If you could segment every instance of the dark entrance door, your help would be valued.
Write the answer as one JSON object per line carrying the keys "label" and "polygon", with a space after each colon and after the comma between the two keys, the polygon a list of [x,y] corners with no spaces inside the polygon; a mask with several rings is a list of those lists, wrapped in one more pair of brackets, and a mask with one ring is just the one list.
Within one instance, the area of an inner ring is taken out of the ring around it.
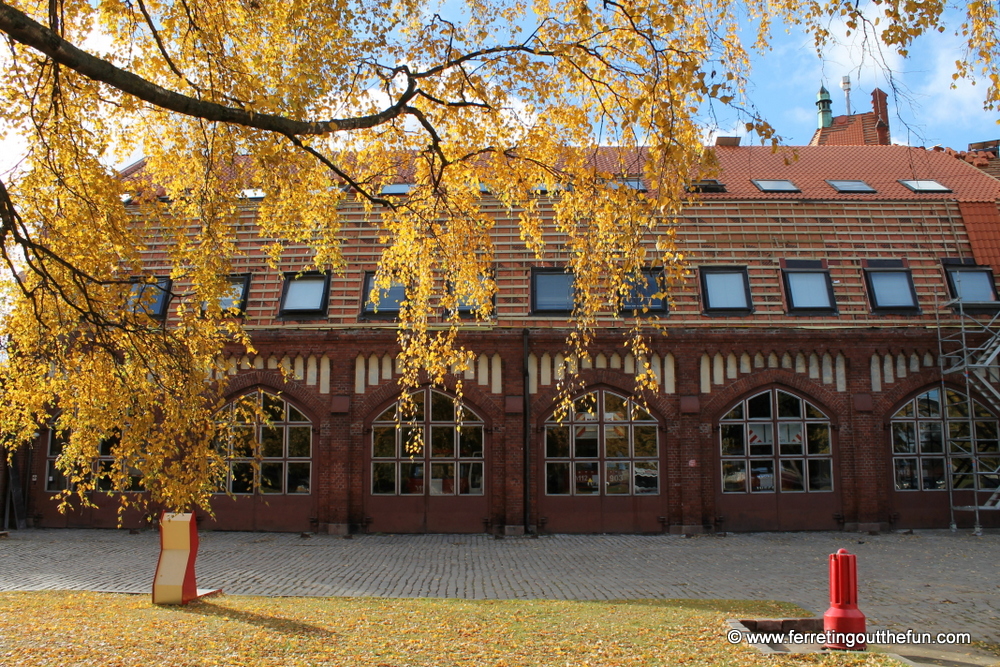
{"label": "dark entrance door", "polygon": [[467,407],[458,408],[453,397],[436,390],[426,388],[411,395],[407,405],[400,401],[385,410],[372,422],[366,486],[365,516],[372,518],[368,530],[376,532],[452,532],[459,533],[484,532],[489,515],[486,483],[485,426],[480,417]]}

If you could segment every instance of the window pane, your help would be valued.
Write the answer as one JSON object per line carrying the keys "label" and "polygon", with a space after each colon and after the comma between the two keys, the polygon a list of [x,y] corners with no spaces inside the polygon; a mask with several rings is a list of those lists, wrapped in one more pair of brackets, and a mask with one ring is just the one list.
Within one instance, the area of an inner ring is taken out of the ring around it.
{"label": "window pane", "polygon": [[750,424],[748,428],[749,432],[748,436],[749,452],[751,456],[769,456],[773,454],[773,425],[768,423],[766,424]]}
{"label": "window pane", "polygon": [[546,463],[546,493],[550,495],[566,495],[570,494],[570,463]]}
{"label": "window pane", "polygon": [[803,451],[802,423],[778,423],[779,443],[779,451],[780,455],[801,455]]}
{"label": "window pane", "polygon": [[915,490],[919,489],[918,477],[917,458],[895,458],[893,462],[894,466],[894,484],[896,490]]}
{"label": "window pane", "polygon": [[284,474],[284,464],[280,462],[265,462],[260,464],[260,492],[267,494],[279,494],[283,492],[282,485]]}
{"label": "window pane", "polygon": [[828,284],[828,275],[824,272],[788,272],[786,276],[789,289],[790,307],[795,308],[808,308],[825,309],[832,308]]}
{"label": "window pane", "polygon": [[459,488],[460,495],[483,495],[483,462],[473,462],[471,463],[459,463],[461,476]]}
{"label": "window pane", "polygon": [[923,458],[921,461],[921,469],[923,488],[925,490],[946,490],[945,467],[945,459],[941,458]]}
{"label": "window pane", "polygon": [[288,427],[288,456],[295,458],[303,458],[311,456],[311,427]]}
{"label": "window pane", "polygon": [[261,456],[266,457],[282,457],[284,448],[283,445],[283,436],[284,430],[280,427],[262,427],[261,432]]}
{"label": "window pane", "polygon": [[914,300],[909,273],[904,272],[879,271],[868,273],[874,293],[875,305],[880,308],[893,307],[900,307],[911,308],[917,305]]}
{"label": "window pane", "polygon": [[432,436],[431,443],[431,456],[438,458],[455,456],[455,430],[453,426],[431,426],[431,432]]}
{"label": "window pane", "polygon": [[629,311],[658,310],[663,308],[663,298],[653,298],[653,295],[659,293],[660,289],[655,274],[644,272],[640,282],[629,282],[629,292],[623,301],[623,308]]}
{"label": "window pane", "polygon": [[781,468],[781,492],[800,492],[805,491],[804,462],[798,458],[794,460],[781,460],[780,464]]}
{"label": "window pane", "polygon": [[272,422],[279,422],[284,419],[285,411],[285,402],[278,397],[271,394],[265,393],[262,399],[263,412],[266,420]]}
{"label": "window pane", "polygon": [[405,299],[405,287],[402,283],[392,282],[387,290],[380,290],[378,293],[378,302],[377,311],[375,305],[371,298],[371,294],[374,287],[375,279],[374,274],[367,274],[365,282],[365,291],[363,297],[365,301],[364,312],[369,313],[394,313],[399,311],[402,303]]}
{"label": "window pane", "polygon": [[396,431],[395,427],[377,427],[373,429],[373,457],[384,457],[396,457],[395,438]]}
{"label": "window pane", "polygon": [[952,468],[952,484],[954,489],[971,489],[975,487],[975,482],[973,474],[974,470],[973,465],[973,460],[969,458],[951,458]]}
{"label": "window pane", "polygon": [[546,426],[546,456],[552,458],[568,458],[570,455],[569,440],[569,427],[565,426]]}
{"label": "window pane", "polygon": [[68,485],[68,481],[64,474],[56,467],[56,461],[47,461],[46,487],[46,491],[60,491],[66,489]]}
{"label": "window pane", "polygon": [[400,494],[419,495],[424,493],[424,463],[401,462],[400,467]]}
{"label": "window pane", "polygon": [[629,456],[628,429],[626,425],[607,425],[604,427],[605,439],[605,455],[609,458],[624,458]]}
{"label": "window pane", "polygon": [[723,461],[722,468],[723,492],[746,492],[746,461]]}
{"label": "window pane", "polygon": [[630,466],[629,462],[606,462],[606,494],[613,495],[629,494],[631,481]]}
{"label": "window pane", "polygon": [[431,392],[431,421],[455,421],[455,413],[453,400],[446,395],[436,392]]}
{"label": "window pane", "polygon": [[950,390],[946,390],[947,416],[951,418],[960,418],[968,416],[968,402],[965,396]]}
{"label": "window pane", "polygon": [[230,467],[231,477],[231,491],[235,494],[248,494],[253,492],[254,479],[252,463],[240,461],[238,462],[232,462]]}
{"label": "window pane", "polygon": [[287,407],[287,416],[286,420],[289,422],[308,422],[309,420],[297,409],[293,406],[289,405]]}
{"label": "window pane", "polygon": [[991,273],[983,271],[976,271],[948,270],[956,293],[955,297],[964,302],[992,302],[996,300]]}
{"label": "window pane", "polygon": [[777,391],[778,418],[801,418],[802,414],[801,406],[802,402],[798,397],[783,391]]}
{"label": "window pane", "polygon": [[940,395],[939,390],[935,389],[927,392],[917,398],[917,411],[919,417],[930,417],[935,418],[940,417],[941,413],[940,408]]}
{"label": "window pane", "polygon": [[634,457],[654,457],[658,456],[657,436],[657,426],[641,426],[637,425],[633,427],[634,441]]}
{"label": "window pane", "polygon": [[916,453],[916,444],[914,432],[914,424],[909,422],[904,423],[892,423],[892,440],[894,453]]}
{"label": "window pane", "polygon": [[393,462],[377,462],[373,464],[372,489],[372,494],[396,494],[396,489],[395,481],[396,473],[396,464]]}
{"label": "window pane", "polygon": [[751,492],[774,492],[775,488],[774,481],[774,464],[773,460],[756,460],[751,462]]}
{"label": "window pane", "polygon": [[635,492],[637,495],[644,494],[658,494],[658,461],[636,461],[634,464],[634,476]]}
{"label": "window pane", "polygon": [[534,273],[535,287],[534,294],[535,298],[534,307],[535,311],[568,311],[573,309],[573,289],[574,275],[565,273]]}
{"label": "window pane", "polygon": [[576,399],[573,404],[574,413],[573,418],[578,421],[596,421],[598,417],[597,412],[597,393],[590,393]]}
{"label": "window pane", "polygon": [[813,492],[818,491],[833,491],[832,468],[832,461],[829,459],[810,459],[807,461],[809,476],[809,491]]}
{"label": "window pane", "polygon": [[455,463],[431,463],[431,476],[430,495],[454,495],[454,483]]}
{"label": "window pane", "polygon": [[48,456],[55,457],[61,454],[66,444],[66,438],[65,434],[58,434],[54,431],[50,431],[49,445],[48,452]]}
{"label": "window pane", "polygon": [[604,393],[604,419],[607,421],[622,421],[628,419],[627,410],[627,401],[622,397],[608,393]]}
{"label": "window pane", "polygon": [[739,420],[743,419],[743,403],[741,402],[722,418],[724,420]]}
{"label": "window pane", "polygon": [[316,311],[324,309],[323,297],[326,277],[311,277],[309,278],[289,279],[284,301],[282,305],[282,311]]}
{"label": "window pane", "polygon": [[483,426],[462,426],[459,435],[459,456],[465,458],[483,458]]}
{"label": "window pane", "polygon": [[747,301],[745,284],[746,274],[742,271],[734,272],[707,272],[703,273],[706,290],[706,307],[710,309],[723,308],[730,308],[745,309],[749,307]]}
{"label": "window pane", "polygon": [[820,455],[824,454],[829,455],[831,452],[829,424],[807,424],[807,432],[808,454],[813,455]]}
{"label": "window pane", "polygon": [[748,419],[770,419],[772,415],[771,408],[771,393],[767,392],[748,399],[747,404]]}
{"label": "window pane", "polygon": [[598,462],[578,462],[574,464],[575,466],[575,487],[577,495],[591,495],[600,493],[600,471]]}
{"label": "window pane", "polygon": [[920,442],[920,453],[939,453],[943,452],[941,422],[922,422],[919,424]]}
{"label": "window pane", "polygon": [[310,474],[311,464],[308,462],[289,462],[287,465],[287,494],[308,494],[310,491]]}
{"label": "window pane", "polygon": [[721,447],[722,455],[727,456],[737,456],[745,454],[744,432],[744,428],[743,424],[723,424],[721,427]]}
{"label": "window pane", "polygon": [[253,428],[235,428],[233,436],[233,448],[232,455],[237,458],[244,457],[250,457],[254,455],[254,442],[255,440]]}
{"label": "window pane", "polygon": [[400,431],[401,456],[423,457],[424,437],[423,429],[419,427],[400,427]]}
{"label": "window pane", "polygon": [[577,457],[597,457],[599,452],[598,443],[598,431],[597,426],[576,426],[574,430],[575,431],[574,446],[574,455]]}

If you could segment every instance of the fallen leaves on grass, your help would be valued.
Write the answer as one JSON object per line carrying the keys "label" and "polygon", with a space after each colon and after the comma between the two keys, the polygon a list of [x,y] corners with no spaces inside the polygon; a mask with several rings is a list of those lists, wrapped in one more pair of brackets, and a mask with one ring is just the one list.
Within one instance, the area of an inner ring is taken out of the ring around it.
{"label": "fallen leaves on grass", "polygon": [[[105,667],[192,666],[289,667],[339,665],[390,667],[429,665],[446,667],[563,666],[622,667],[660,665],[774,666],[775,658],[763,656],[747,645],[730,646],[725,637],[725,617],[776,617],[802,614],[791,605],[703,600],[586,602],[536,600],[474,601],[447,599],[297,598],[217,597],[183,607],[156,607],[147,597],[75,592],[0,593],[0,664],[23,667],[93,665]],[[779,665],[886,666],[897,664],[886,656],[850,654],[778,658]]]}

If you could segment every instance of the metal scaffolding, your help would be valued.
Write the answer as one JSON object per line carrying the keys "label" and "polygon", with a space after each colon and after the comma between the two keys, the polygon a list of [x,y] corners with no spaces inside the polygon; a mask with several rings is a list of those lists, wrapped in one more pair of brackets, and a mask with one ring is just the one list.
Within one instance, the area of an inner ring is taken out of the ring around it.
{"label": "metal scaffolding", "polygon": [[[952,530],[956,530],[955,512],[974,512],[974,531],[977,536],[982,534],[981,512],[1000,510],[1000,452],[996,434],[984,432],[1000,412],[1000,390],[996,387],[1000,380],[1000,309],[972,309],[960,299],[953,299],[943,306],[957,316],[957,322],[950,316],[947,328],[941,321],[941,308],[938,321],[939,355],[942,374],[942,399],[947,395],[943,382],[948,375],[961,374],[965,397],[942,406],[954,417],[967,419],[967,426],[945,434],[946,468],[949,474],[948,488]],[[974,392],[992,408],[993,414],[986,413],[972,398]]]}

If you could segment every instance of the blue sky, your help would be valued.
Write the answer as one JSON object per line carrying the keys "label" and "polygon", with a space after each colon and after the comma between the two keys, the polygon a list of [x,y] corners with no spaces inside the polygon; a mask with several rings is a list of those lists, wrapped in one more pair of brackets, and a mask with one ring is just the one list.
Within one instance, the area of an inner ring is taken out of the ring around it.
{"label": "blue sky", "polygon": [[[905,59],[888,52],[881,58],[892,71],[891,75],[869,55],[864,55],[858,45],[860,40],[850,38],[825,50],[823,58],[818,57],[810,37],[797,30],[776,33],[772,50],[755,58],[749,95],[751,101],[791,146],[807,144],[817,126],[816,94],[823,83],[831,94],[833,115],[847,114],[845,96],[839,84],[843,75],[851,78],[851,105],[854,113],[871,111],[871,91],[877,86],[888,94],[892,143],[931,147],[938,144],[964,151],[969,143],[1000,139],[999,112],[983,110],[984,86],[961,80],[951,89],[955,61],[961,54],[961,41],[951,31],[922,38],[910,49],[910,56]],[[732,116],[719,118],[721,135],[738,126]]]}

